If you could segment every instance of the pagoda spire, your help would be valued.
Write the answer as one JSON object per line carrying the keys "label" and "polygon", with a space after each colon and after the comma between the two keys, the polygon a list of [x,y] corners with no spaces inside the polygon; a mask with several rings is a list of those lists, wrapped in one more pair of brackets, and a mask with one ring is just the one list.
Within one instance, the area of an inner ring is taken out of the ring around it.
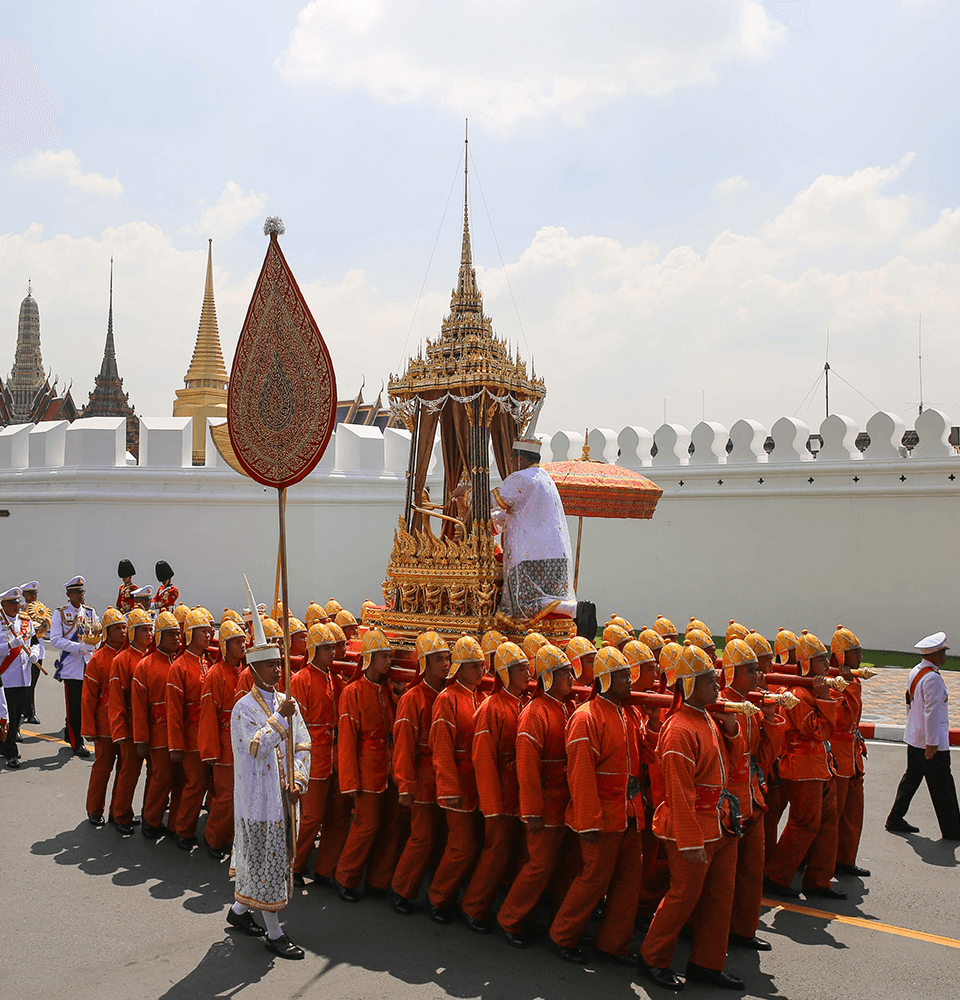
{"label": "pagoda spire", "polygon": [[463,227],[460,268],[457,285],[451,299],[451,314],[482,313],[482,296],[477,285],[476,275],[473,263],[469,221],[469,206],[468,189],[469,144],[467,125],[465,127],[464,154],[464,197]]}
{"label": "pagoda spire", "polygon": [[14,363],[7,386],[12,396],[13,403],[11,417],[12,423],[25,423],[31,420],[36,396],[46,382],[43,369],[40,340],[40,321],[38,305],[32,295],[32,281],[28,279],[28,293],[21,303],[18,321],[18,332]]}
{"label": "pagoda spire", "polygon": [[[100,372],[100,379],[119,378],[116,357],[113,327],[113,275],[114,259],[111,255],[110,262],[109,299],[107,330],[104,354]],[[122,378],[120,381],[122,386]]]}
{"label": "pagoda spire", "polygon": [[191,362],[185,377],[185,385],[187,389],[206,387],[214,387],[226,390],[229,377],[225,366],[220,342],[214,296],[212,258],[212,239],[209,239],[205,286],[197,338]]}

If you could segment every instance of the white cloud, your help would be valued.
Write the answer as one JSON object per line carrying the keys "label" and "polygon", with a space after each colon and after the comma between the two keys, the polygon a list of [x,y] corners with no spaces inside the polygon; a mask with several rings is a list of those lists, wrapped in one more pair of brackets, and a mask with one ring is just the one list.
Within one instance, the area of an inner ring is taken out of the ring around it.
{"label": "white cloud", "polygon": [[506,132],[523,123],[559,116],[568,123],[581,123],[592,110],[624,96],[659,96],[713,81],[728,62],[765,60],[782,41],[786,29],[768,16],[758,0],[718,0],[712,3],[663,3],[658,0],[596,0],[591,4],[506,0],[453,4],[445,0],[422,0],[417,5],[395,0],[314,0],[301,11],[288,48],[279,59],[280,70],[292,81],[314,81],[341,89],[365,90],[384,103],[428,102],[482,121],[490,131]]}
{"label": "white cloud", "polygon": [[116,173],[111,178],[95,172],[83,172],[79,158],[71,149],[55,151],[51,150],[33,152],[30,156],[17,161],[10,169],[13,175],[33,180],[59,182],[87,193],[106,196],[122,195],[124,189]]}
{"label": "white cloud", "polygon": [[215,238],[226,238],[234,235],[252,220],[263,215],[268,197],[267,193],[245,192],[235,181],[229,180],[223,190],[216,204],[206,209],[197,224],[187,227],[187,231]]}
{"label": "white cloud", "polygon": [[930,227],[904,238],[902,242],[903,248],[913,253],[927,254],[954,247],[960,242],[960,209],[944,208],[935,223]]}
{"label": "white cloud", "polygon": [[847,246],[877,247],[889,245],[895,241],[909,224],[918,200],[907,193],[891,197],[881,193],[885,187],[898,178],[913,160],[913,154],[909,153],[896,164],[886,167],[867,167],[847,176],[821,175],[806,189],[798,193],[782,213],[764,227],[764,234],[768,239],[790,241],[802,246],[820,248]]}
{"label": "white cloud", "polygon": [[750,186],[748,181],[741,175],[737,174],[729,177],[721,181],[715,186],[715,190],[719,193],[725,195],[735,193],[746,189]]}
{"label": "white cloud", "polygon": [[57,121],[61,104],[59,95],[48,87],[30,58],[28,50],[9,38],[0,37],[0,151],[20,156],[35,147],[59,145],[60,131]]}

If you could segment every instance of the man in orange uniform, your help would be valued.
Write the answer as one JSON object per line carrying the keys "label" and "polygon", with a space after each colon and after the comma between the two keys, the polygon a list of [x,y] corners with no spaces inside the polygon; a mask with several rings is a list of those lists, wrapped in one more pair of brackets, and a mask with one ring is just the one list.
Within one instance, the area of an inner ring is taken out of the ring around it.
{"label": "man in orange uniform", "polygon": [[665,642],[677,642],[679,635],[677,628],[672,621],[659,614],[652,627],[652,630],[658,633],[662,637]]}
{"label": "man in orange uniform", "polygon": [[476,712],[484,698],[478,689],[484,673],[484,654],[476,639],[463,635],[454,645],[449,676],[453,681],[436,697],[429,739],[436,779],[437,802],[445,812],[448,834],[444,853],[433,876],[428,895],[431,919],[440,924],[450,924],[450,910],[461,882],[474,864],[481,846],[479,830],[479,799],[472,754]]}
{"label": "man in orange uniform", "polygon": [[565,732],[571,709],[571,698],[576,668],[564,652],[549,643],[537,652],[535,666],[539,691],[521,711],[518,722],[516,757],[520,817],[525,825],[527,860],[513,882],[499,911],[497,920],[507,942],[515,947],[526,948],[529,944],[527,929],[535,913],[539,900],[561,863],[568,834],[564,819],[570,795],[567,779]]}
{"label": "man in orange uniform", "polygon": [[[785,726],[784,718],[776,714],[775,705],[763,704],[761,716],[745,716],[740,719],[740,739],[742,743],[735,755],[742,762],[729,772],[729,788],[739,802],[743,835],[738,845],[736,877],[729,937],[730,943],[760,951],[770,951],[771,943],[756,936],[760,917],[765,855],[763,817],[765,809],[765,777],[782,748]],[[756,690],[760,677],[756,654],[748,641],[733,639],[725,644],[722,661],[725,701],[745,702],[749,693]]]}
{"label": "man in orange uniform", "polygon": [[[684,983],[670,968],[679,934],[696,909],[698,914],[685,979],[706,982],[723,988],[744,989],[744,983],[724,970],[736,866],[737,840],[720,822],[731,796],[727,786],[728,768],[739,766],[736,741],[726,747],[717,724],[704,708],[716,700],[719,688],[714,665],[703,649],[686,643],[676,667],[675,708],[662,725],[657,751],[666,794],[654,814],[654,832],[665,842],[670,870],[670,886],[655,914],[643,944],[639,962],[641,970],[657,985],[673,990],[682,990]],[[735,741],[740,729],[733,716],[724,716],[721,724],[726,738]]]}
{"label": "man in orange uniform", "polygon": [[[244,665],[244,650],[239,643],[227,642],[223,647],[223,659],[206,673],[202,687],[198,736],[198,746],[202,762],[212,767],[212,791],[204,835],[208,854],[217,861],[226,857],[233,839],[234,799],[234,773],[231,734],[231,711],[236,703],[240,673]],[[213,624],[206,609],[199,609],[203,614],[189,613],[184,622],[184,634],[188,648],[191,643],[194,629]]]}
{"label": "man in orange uniform", "polygon": [[495,676],[494,660],[497,649],[504,639],[501,633],[495,630],[491,629],[484,633],[480,640],[481,648],[484,654],[485,660],[485,672],[491,676]]}
{"label": "man in orange uniform", "polygon": [[832,738],[836,725],[839,703],[832,699],[828,684],[829,652],[815,635],[804,630],[797,641],[796,651],[802,674],[813,676],[813,687],[794,687],[793,693],[800,703],[787,711],[787,726],[779,771],[790,808],[787,823],[774,849],[769,853],[765,868],[765,887],[779,896],[796,897],[800,894],[790,885],[802,862],[807,863],[802,890],[805,895],[834,899],[845,899],[847,895],[831,885],[836,863],[837,839],[837,796],[827,743]]}
{"label": "man in orange uniform", "polygon": [[835,872],[860,878],[869,877],[870,871],[857,865],[856,861],[862,829],[864,808],[864,769],[865,743],[859,731],[859,724],[862,712],[862,690],[860,680],[850,672],[861,665],[861,643],[852,631],[839,624],[831,642],[832,655],[847,686],[843,693],[833,693],[839,704],[836,727],[831,741],[837,772],[835,780],[837,791],[838,837]]}
{"label": "man in orange uniform", "polygon": [[438,837],[441,815],[436,799],[436,782],[429,740],[434,704],[450,672],[451,656],[448,644],[437,632],[430,630],[419,635],[415,646],[421,681],[412,685],[399,699],[394,726],[393,772],[398,788],[400,806],[410,810],[410,834],[399,860],[391,884],[391,902],[396,913],[410,916]]}
{"label": "man in orange uniform", "polygon": [[518,720],[530,680],[529,663],[521,648],[513,643],[502,643],[495,654],[495,671],[500,685],[480,706],[476,714],[473,757],[481,812],[484,818],[484,843],[460,906],[470,928],[479,933],[490,934],[494,926],[490,908],[507,865],[520,840],[522,828],[519,818],[519,790],[516,768],[516,751]]}
{"label": "man in orange uniform", "polygon": [[337,774],[337,740],[341,681],[330,670],[335,651],[335,638],[328,627],[317,621],[309,628],[306,645],[309,664],[291,678],[291,693],[299,706],[311,738],[311,770],[307,790],[300,799],[301,811],[293,880],[300,885],[305,884],[304,875],[318,832],[320,842],[314,870],[314,879],[320,881],[332,878],[347,835],[350,817],[349,808],[343,809]]}
{"label": "man in orange uniform", "polygon": [[84,672],[81,705],[81,733],[94,743],[95,760],[92,766],[89,780],[86,807],[89,822],[96,827],[104,826],[104,812],[107,784],[116,763],[116,774],[109,815],[114,820],[119,773],[119,748],[113,741],[110,727],[108,706],[110,689],[110,677],[114,658],[121,649],[126,634],[126,619],[115,607],[109,607],[102,618],[103,640],[87,664]]}
{"label": "man in orange uniform", "polygon": [[570,799],[566,814],[567,825],[579,836],[583,866],[557,910],[549,931],[553,947],[562,959],[583,965],[591,956],[579,945],[591,916],[606,892],[607,900],[594,945],[598,956],[634,966],[638,958],[629,952],[640,889],[642,858],[640,831],[643,825],[642,803],[639,796],[642,735],[635,714],[625,705],[634,676],[626,657],[612,645],[601,648],[594,661],[594,696],[574,711],[567,728],[566,745]]}
{"label": "man in orange uniform", "polygon": [[603,628],[602,639],[602,645],[615,647],[622,652],[627,643],[634,638],[633,633],[628,631],[617,623],[609,623]]}
{"label": "man in orange uniform", "polygon": [[141,658],[134,671],[131,695],[133,737],[137,756],[147,759],[147,778],[141,815],[142,823],[141,831],[146,838],[155,840],[165,832],[163,820],[169,803],[171,807],[171,816],[175,815],[180,789],[174,790],[175,767],[169,755],[166,707],[166,691],[169,672],[180,644],[180,626],[172,612],[163,611],[158,615],[154,628],[155,649]]}
{"label": "man in orange uniform", "polygon": [[[780,761],[778,757],[772,764],[769,777],[766,799],[767,810],[764,816],[765,840],[765,855],[768,860],[777,844],[779,823],[788,803],[785,786],[779,773]],[[772,651],[775,659],[768,660],[765,654],[757,650],[758,662],[764,674],[771,672],[797,673],[796,649],[797,637],[793,632],[781,626],[775,637]],[[748,634],[745,640],[749,644],[758,642]],[[778,693],[788,689],[777,686],[773,690]],[[764,681],[765,686],[770,686]]]}
{"label": "man in orange uniform", "polygon": [[133,671],[152,643],[153,625],[149,613],[135,607],[126,617],[129,645],[115,656],[111,668],[108,710],[112,739],[118,744],[120,763],[114,794],[114,813],[111,820],[124,836],[132,834],[134,826],[139,824],[139,820],[134,820],[133,798],[142,768],[142,760],[135,750],[133,739],[131,702]]}
{"label": "man in orange uniform", "polygon": [[[198,741],[202,695],[207,655],[213,631],[211,625],[201,623],[192,628],[190,641],[170,667],[166,690],[168,744],[171,762],[180,769],[180,790],[176,803],[171,803],[169,827],[174,832],[178,849],[189,851],[196,842],[195,834],[200,811],[210,783],[210,769],[201,758]],[[219,634],[220,662],[226,657],[225,648],[230,647],[234,659],[239,661],[244,655],[246,633],[241,623],[224,617]]]}
{"label": "man in orange uniform", "polygon": [[366,632],[361,646],[362,672],[360,677],[346,686],[341,694],[338,739],[338,760],[341,791],[354,799],[354,820],[335,869],[341,900],[353,903],[360,901],[358,887],[368,860],[372,858],[367,875],[367,890],[373,894],[386,894],[401,846],[395,843],[399,821],[399,804],[395,785],[391,781],[392,732],[396,708],[388,678],[393,651],[384,634],[378,628]]}

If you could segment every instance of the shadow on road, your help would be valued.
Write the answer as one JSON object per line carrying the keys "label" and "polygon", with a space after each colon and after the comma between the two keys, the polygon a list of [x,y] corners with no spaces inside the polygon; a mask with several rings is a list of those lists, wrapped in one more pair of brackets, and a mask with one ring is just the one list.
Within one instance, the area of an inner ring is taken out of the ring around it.
{"label": "shadow on road", "polygon": [[200,1000],[204,998],[232,998],[247,987],[259,982],[272,966],[272,957],[264,950],[246,949],[240,941],[228,936],[222,940],[214,942],[195,969],[165,992],[157,1000]]}
{"label": "shadow on road", "polygon": [[926,864],[939,867],[957,867],[960,863],[956,855],[958,843],[954,841],[936,840],[914,834],[908,834],[903,837],[921,860]]}

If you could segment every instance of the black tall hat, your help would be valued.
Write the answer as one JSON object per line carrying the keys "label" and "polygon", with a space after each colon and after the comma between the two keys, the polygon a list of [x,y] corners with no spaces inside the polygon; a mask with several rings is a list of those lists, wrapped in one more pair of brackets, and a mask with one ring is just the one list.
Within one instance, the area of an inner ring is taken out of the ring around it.
{"label": "black tall hat", "polygon": [[161,560],[156,563],[155,571],[158,582],[163,583],[173,578],[174,572],[168,561]]}
{"label": "black tall hat", "polygon": [[136,574],[136,570],[132,563],[129,559],[123,559],[119,561],[118,570],[118,575],[121,579],[134,576]]}

